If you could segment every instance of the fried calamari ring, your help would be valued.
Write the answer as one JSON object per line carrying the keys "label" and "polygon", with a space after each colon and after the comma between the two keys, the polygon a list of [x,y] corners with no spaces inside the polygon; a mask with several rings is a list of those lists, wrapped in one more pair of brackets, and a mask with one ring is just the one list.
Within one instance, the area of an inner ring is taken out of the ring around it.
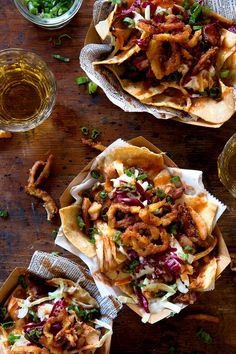
{"label": "fried calamari ring", "polygon": [[122,227],[116,219],[116,213],[119,211],[125,214],[136,214],[139,212],[140,208],[141,207],[133,206],[128,206],[121,203],[116,203],[111,205],[107,213],[108,221],[108,225],[113,228],[120,227]]}
{"label": "fried calamari ring", "polygon": [[[170,236],[165,229],[159,229],[154,226],[148,225],[142,222],[132,226],[131,226],[123,233],[122,238],[123,243],[125,246],[129,246],[136,251],[139,256],[145,257],[149,255],[159,253],[165,251],[169,247],[170,241]],[[160,238],[163,244],[158,245],[151,242],[157,240]],[[141,234],[142,231],[147,231],[151,235],[146,236]]]}

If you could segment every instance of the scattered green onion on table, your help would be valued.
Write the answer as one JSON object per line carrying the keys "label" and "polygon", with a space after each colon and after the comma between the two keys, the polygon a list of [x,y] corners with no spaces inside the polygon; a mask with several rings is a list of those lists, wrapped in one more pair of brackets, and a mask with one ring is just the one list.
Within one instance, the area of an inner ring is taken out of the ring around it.
{"label": "scattered green onion on table", "polygon": [[58,17],[62,15],[68,11],[72,6],[75,0],[25,0],[25,2],[30,13],[37,16],[47,19],[48,18],[53,18]]}

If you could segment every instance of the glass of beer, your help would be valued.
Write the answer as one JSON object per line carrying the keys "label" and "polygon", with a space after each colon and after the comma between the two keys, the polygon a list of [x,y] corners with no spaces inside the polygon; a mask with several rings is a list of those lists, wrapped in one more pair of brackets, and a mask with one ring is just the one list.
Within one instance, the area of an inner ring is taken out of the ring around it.
{"label": "glass of beer", "polygon": [[218,174],[221,181],[228,191],[235,197],[236,197],[236,132],[228,141],[224,147],[224,148],[218,159]]}
{"label": "glass of beer", "polygon": [[35,128],[49,117],[56,102],[56,81],[54,75],[45,62],[37,54],[21,49],[8,49],[0,51],[0,129],[15,132],[23,132]]}

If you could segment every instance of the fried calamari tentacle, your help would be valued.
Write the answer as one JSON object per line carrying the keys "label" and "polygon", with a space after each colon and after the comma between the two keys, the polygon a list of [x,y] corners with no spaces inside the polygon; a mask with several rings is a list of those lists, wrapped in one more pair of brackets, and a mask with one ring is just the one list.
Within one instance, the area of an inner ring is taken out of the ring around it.
{"label": "fried calamari tentacle", "polygon": [[[129,246],[136,251],[139,256],[145,257],[149,255],[159,253],[165,251],[169,247],[170,241],[170,236],[165,229],[159,229],[154,226],[148,225],[144,223],[138,223],[135,225],[130,227],[123,233],[122,238],[123,243],[125,246]],[[157,241],[160,237],[162,244],[155,244],[151,241]]]}
{"label": "fried calamari tentacle", "polygon": [[102,143],[101,145],[101,142],[95,142],[91,139],[87,139],[83,138],[81,140],[83,144],[87,145],[95,149],[100,151],[104,151],[106,149],[106,145],[105,147]]}
{"label": "fried calamari tentacle", "polygon": [[189,206],[189,210],[192,218],[194,222],[196,228],[197,228],[199,236],[202,240],[206,240],[207,236],[208,236],[208,232],[207,227],[205,222],[199,214],[193,209]]}
{"label": "fried calamari tentacle", "polygon": [[[116,214],[119,212],[123,213],[124,214],[138,214],[140,207],[134,206],[129,206],[119,203],[115,203],[110,206],[108,211],[107,213],[108,221],[108,225],[113,228],[120,227],[122,227],[122,220],[120,220],[121,222],[119,223],[119,219],[117,222],[116,218]],[[126,219],[127,222],[127,216],[125,216],[121,219]],[[132,220],[133,222],[133,217]]]}
{"label": "fried calamari tentacle", "polygon": [[216,57],[216,55],[218,51],[218,47],[212,47],[214,48],[210,48],[206,53],[202,54],[202,55],[197,64],[194,68],[192,72],[192,75],[196,75],[201,71],[204,69],[205,69],[209,68],[214,61]]}
{"label": "fried calamari tentacle", "polygon": [[50,155],[47,160],[48,161],[44,162],[40,160],[35,162],[31,169],[29,171],[29,175],[28,184],[25,188],[26,193],[30,195],[34,196],[44,201],[44,206],[46,210],[47,214],[47,219],[50,220],[58,213],[58,208],[55,202],[51,196],[45,191],[39,188],[37,188],[38,186],[44,183],[49,176],[52,163],[53,159],[53,155]]}
{"label": "fried calamari tentacle", "polygon": [[84,198],[82,204],[82,213],[83,219],[85,224],[86,234],[89,234],[90,222],[90,218],[88,212],[89,209],[91,205],[91,200],[90,202],[89,198]]}
{"label": "fried calamari tentacle", "polygon": [[46,210],[47,214],[47,220],[52,220],[52,219],[58,212],[58,208],[53,199],[47,192],[41,189],[35,187],[31,185],[32,186],[27,186],[26,185],[25,190],[29,195],[34,196],[38,198],[43,200],[44,204],[43,205]]}

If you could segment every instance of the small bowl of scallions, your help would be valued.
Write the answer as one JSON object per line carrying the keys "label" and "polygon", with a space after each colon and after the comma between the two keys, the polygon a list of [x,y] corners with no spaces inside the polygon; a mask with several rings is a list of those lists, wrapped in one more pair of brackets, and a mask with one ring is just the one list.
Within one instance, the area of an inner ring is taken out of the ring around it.
{"label": "small bowl of scallions", "polygon": [[27,19],[35,24],[47,29],[57,29],[65,26],[72,18],[76,14],[80,8],[83,0],[14,0],[16,6],[20,13]]}

